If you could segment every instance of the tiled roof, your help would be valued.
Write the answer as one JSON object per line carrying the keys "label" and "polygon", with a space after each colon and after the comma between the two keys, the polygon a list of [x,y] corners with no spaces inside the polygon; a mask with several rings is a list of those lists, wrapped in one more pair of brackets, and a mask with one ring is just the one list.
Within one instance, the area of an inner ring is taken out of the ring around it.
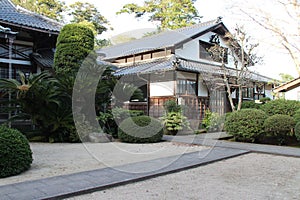
{"label": "tiled roof", "polygon": [[59,33],[60,30],[62,26],[62,24],[41,15],[36,14],[18,6],[16,6],[9,0],[0,0],[0,23],[19,25],[20,26],[31,29],[39,30],[44,32]]}
{"label": "tiled roof", "polygon": [[[196,72],[201,74],[222,75],[225,73],[229,76],[234,77],[236,73],[236,69],[226,68],[226,73],[220,66],[213,64],[207,64],[207,63],[188,60],[182,58],[178,58],[174,56],[170,56],[157,59],[153,59],[147,62],[137,62],[137,63],[125,66],[119,66],[115,73],[116,76],[120,76],[134,74],[145,74],[149,73],[166,71],[175,70],[175,69],[190,72]],[[258,81],[267,83],[273,79],[251,72],[249,72],[249,76],[248,78],[254,81]]]}
{"label": "tiled roof", "polygon": [[211,21],[202,23],[191,26],[171,31],[166,31],[155,35],[124,43],[105,48],[98,50],[98,53],[104,54],[106,57],[103,59],[107,60],[119,57],[140,53],[152,50],[165,48],[172,47],[184,41],[192,38],[196,35],[200,34],[206,31],[217,27],[221,25],[224,26],[222,22],[215,23],[215,21]]}

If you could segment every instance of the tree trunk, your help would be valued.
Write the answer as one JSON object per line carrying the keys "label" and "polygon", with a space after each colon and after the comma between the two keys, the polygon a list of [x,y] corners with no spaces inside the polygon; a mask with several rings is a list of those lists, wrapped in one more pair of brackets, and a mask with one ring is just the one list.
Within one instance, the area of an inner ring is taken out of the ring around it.
{"label": "tree trunk", "polygon": [[237,110],[240,110],[242,105],[242,94],[243,90],[242,92],[242,87],[240,84],[238,88],[239,93],[238,102],[238,106]]}
{"label": "tree trunk", "polygon": [[232,94],[230,90],[230,85],[229,85],[227,77],[224,75],[224,80],[227,90],[228,97],[232,111],[234,112],[235,110],[235,108],[232,97]]}

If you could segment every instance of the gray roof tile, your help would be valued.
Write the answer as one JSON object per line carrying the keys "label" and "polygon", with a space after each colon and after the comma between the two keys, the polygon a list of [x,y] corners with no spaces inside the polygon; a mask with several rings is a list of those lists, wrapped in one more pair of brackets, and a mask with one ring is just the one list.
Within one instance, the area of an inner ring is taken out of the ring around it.
{"label": "gray roof tile", "polygon": [[14,5],[13,4],[10,0],[0,0],[0,22],[6,23],[10,23],[18,25],[25,27],[42,30],[43,31],[47,31],[57,33],[59,32],[62,26],[62,24],[41,15],[36,14],[25,9]]}
{"label": "gray roof tile", "polygon": [[202,23],[187,27],[171,31],[166,31],[159,34],[135,40],[129,42],[116,45],[98,50],[98,53],[104,54],[106,57],[103,59],[107,60],[119,57],[140,53],[145,52],[151,50],[166,48],[171,47],[184,41],[189,39],[198,34],[202,33],[202,32],[218,26],[223,23],[215,23],[215,21],[211,21]]}
{"label": "gray roof tile", "polygon": [[[222,75],[225,73],[223,69],[220,66],[206,63],[183,59],[184,58],[178,58],[174,55],[172,56],[156,59],[151,60],[147,62],[138,62],[134,64],[130,64],[125,66],[121,66],[116,70],[115,75],[118,76],[128,75],[135,74],[146,74],[156,72],[168,71],[176,69],[191,72],[196,72],[201,74]],[[250,80],[263,82],[267,83],[273,79],[258,74],[250,71],[249,75]],[[227,74],[234,77],[236,73],[236,70],[231,68],[227,68],[226,71]],[[175,65],[176,61],[179,64]]]}

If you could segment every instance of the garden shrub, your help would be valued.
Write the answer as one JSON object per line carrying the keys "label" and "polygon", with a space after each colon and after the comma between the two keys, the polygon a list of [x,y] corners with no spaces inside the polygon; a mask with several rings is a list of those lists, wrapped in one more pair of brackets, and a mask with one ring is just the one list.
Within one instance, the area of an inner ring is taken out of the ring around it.
{"label": "garden shrub", "polygon": [[162,126],[160,121],[151,117],[147,116],[139,116],[135,117],[125,119],[121,124],[120,124],[118,133],[118,137],[121,141],[131,143],[152,143],[161,141],[163,134],[163,126]]}
{"label": "garden shrub", "polygon": [[267,115],[263,111],[256,109],[243,109],[232,113],[228,115],[226,115],[225,125],[225,129],[227,133],[233,136],[234,136],[235,140],[239,141],[250,142],[254,142],[263,132],[263,127],[264,121],[267,117]]}
{"label": "garden shrub", "polygon": [[256,103],[253,101],[243,101],[242,103],[242,107],[240,108],[244,109],[249,108],[259,109],[261,105],[261,104]]}
{"label": "garden shrub", "polygon": [[293,117],[295,122],[296,123],[300,122],[300,109],[299,109],[297,110],[296,110]]}
{"label": "garden shrub", "polygon": [[167,112],[165,115],[160,118],[162,121],[162,123],[166,132],[166,134],[171,135],[176,135],[178,131],[185,129],[183,128],[190,129],[190,125],[187,119],[182,113],[183,112]]}
{"label": "garden shrub", "polygon": [[261,109],[266,112],[267,115],[270,116],[277,114],[288,115],[293,117],[296,111],[296,110],[300,109],[300,103],[299,101],[291,100],[279,99],[277,100],[271,101],[266,103],[261,106]]}
{"label": "garden shrub", "polygon": [[179,104],[178,106],[177,103],[175,100],[169,100],[164,103],[164,107],[166,110],[166,112],[181,112],[182,108]]}
{"label": "garden shrub", "polygon": [[271,98],[267,97],[263,97],[265,98],[261,98],[259,101],[263,104],[267,103],[267,102],[271,101]]}
{"label": "garden shrub", "polygon": [[209,109],[205,111],[205,115],[202,121],[202,125],[206,130],[207,131],[214,132],[218,131],[222,131],[224,125],[225,115],[224,116],[220,116],[218,113],[212,112]]}
{"label": "garden shrub", "polygon": [[299,142],[300,140],[300,121],[298,122],[297,122],[294,130],[295,134],[296,137]]}
{"label": "garden shrub", "polygon": [[98,117],[97,118],[103,131],[108,134],[111,134],[113,138],[118,138],[118,127],[121,122],[126,119],[130,117],[133,117],[140,116],[144,115],[144,112],[140,110],[130,110],[118,107],[111,109],[105,112],[100,112]]}
{"label": "garden shrub", "polygon": [[29,143],[25,136],[22,133],[15,129],[11,129],[3,126],[0,126],[0,178],[20,174],[20,173],[25,171],[30,168],[30,166],[33,160],[32,157],[32,152],[30,148]]}
{"label": "garden shrub", "polygon": [[77,72],[83,61],[94,48],[94,35],[92,30],[87,26],[83,24],[74,23],[72,24],[68,24],[63,27],[57,39],[56,50],[55,54],[54,61],[55,70],[57,74],[61,74],[66,72],[68,73],[73,71]]}
{"label": "garden shrub", "polygon": [[288,115],[277,114],[267,118],[264,123],[264,127],[266,134],[265,136],[268,138],[275,139],[279,145],[284,144],[287,140],[288,138],[292,136],[292,129],[294,128],[295,124],[293,118]]}

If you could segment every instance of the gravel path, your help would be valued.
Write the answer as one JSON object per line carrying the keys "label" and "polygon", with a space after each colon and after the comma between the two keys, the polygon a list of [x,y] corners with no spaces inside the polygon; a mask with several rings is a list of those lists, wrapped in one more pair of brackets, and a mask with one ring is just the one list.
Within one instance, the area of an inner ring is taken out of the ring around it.
{"label": "gravel path", "polygon": [[171,142],[165,142],[149,144],[131,144],[116,142],[110,143],[86,143],[82,144],[78,143],[77,144],[65,143],[55,143],[51,144],[47,143],[30,143],[33,154],[34,160],[30,169],[22,174],[16,176],[0,179],[0,185],[5,185],[7,184],[56,176],[91,170],[122,165],[142,161],[150,160],[158,158],[176,155],[180,156],[181,154],[189,152],[200,151],[209,147],[205,147],[196,145],[188,145]]}
{"label": "gravel path", "polygon": [[72,198],[69,200],[94,200],[103,199],[107,200],[111,199],[115,200],[124,199],[138,200],[145,199],[149,200],[164,199],[219,199],[238,199],[254,199],[258,200],[273,199],[288,199],[300,199],[300,158],[278,156],[252,153],[246,155],[214,163],[196,168],[143,181],[113,188],[93,193]]}

